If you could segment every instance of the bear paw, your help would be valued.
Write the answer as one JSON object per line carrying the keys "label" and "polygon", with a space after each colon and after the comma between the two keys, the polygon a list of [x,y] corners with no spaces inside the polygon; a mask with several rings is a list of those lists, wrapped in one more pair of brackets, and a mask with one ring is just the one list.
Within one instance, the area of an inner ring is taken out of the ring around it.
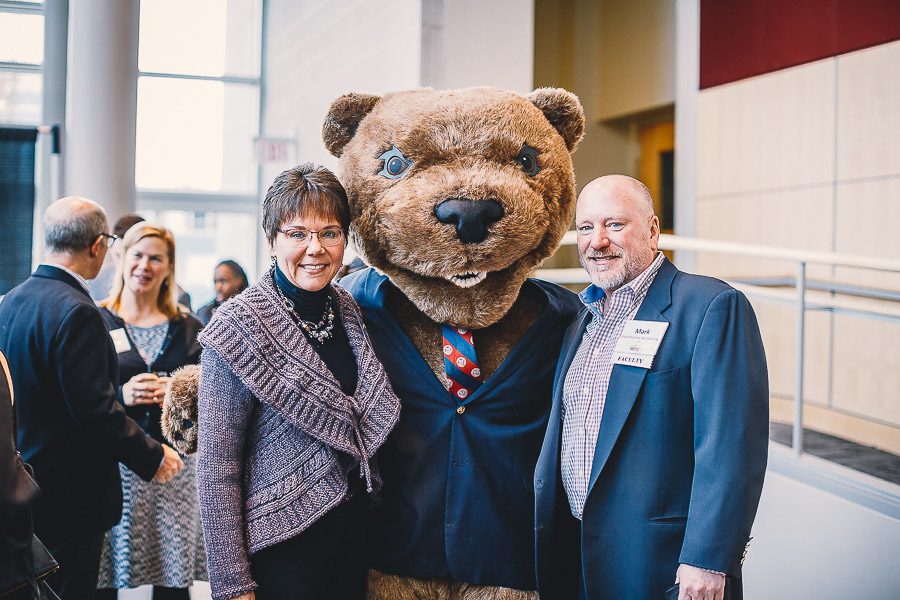
{"label": "bear paw", "polygon": [[186,455],[195,453],[197,449],[197,401],[201,370],[200,365],[187,365],[173,372],[172,377],[167,388],[162,409],[161,423],[162,433],[173,447],[180,453]]}

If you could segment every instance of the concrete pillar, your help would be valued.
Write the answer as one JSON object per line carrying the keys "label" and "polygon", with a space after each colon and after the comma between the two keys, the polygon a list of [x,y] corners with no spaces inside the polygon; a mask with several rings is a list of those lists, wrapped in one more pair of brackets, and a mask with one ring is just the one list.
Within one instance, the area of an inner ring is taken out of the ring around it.
{"label": "concrete pillar", "polygon": [[[62,134],[65,128],[68,7],[68,0],[46,0],[44,7],[44,55],[42,68],[43,84],[42,125],[59,126]],[[46,190],[51,202],[55,200],[63,188],[63,172],[64,156],[60,153],[55,155],[54,163],[49,162],[53,144],[46,144],[42,156],[41,189]]]}
{"label": "concrete pillar", "polygon": [[[44,44],[43,61],[41,69],[43,90],[42,97],[42,114],[40,126],[58,126],[61,142],[65,127],[68,8],[68,0],[46,0],[44,4]],[[47,206],[61,196],[63,188],[64,158],[61,147],[55,147],[54,135],[43,131],[38,139],[36,161],[39,180],[35,200],[33,225],[32,268],[43,261],[45,253],[42,224],[42,215]]]}
{"label": "concrete pillar", "polygon": [[[700,33],[700,0],[679,0],[676,4],[676,68],[675,137],[675,212],[674,234],[684,236],[696,236],[697,231],[698,157],[698,126]],[[682,270],[693,271],[696,263],[696,252],[683,250],[675,252],[675,262]]]}
{"label": "concrete pillar", "polygon": [[140,0],[69,0],[69,49],[65,151],[65,194],[89,197],[103,205],[112,222],[121,214],[135,211],[135,165],[137,70]]}

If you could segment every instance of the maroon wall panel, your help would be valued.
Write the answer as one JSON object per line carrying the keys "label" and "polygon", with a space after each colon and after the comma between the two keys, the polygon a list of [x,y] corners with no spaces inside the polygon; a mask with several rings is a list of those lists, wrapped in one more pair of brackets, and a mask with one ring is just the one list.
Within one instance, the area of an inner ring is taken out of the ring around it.
{"label": "maroon wall panel", "polygon": [[900,38],[900,0],[701,0],[700,49],[700,85],[702,89],[891,41]]}

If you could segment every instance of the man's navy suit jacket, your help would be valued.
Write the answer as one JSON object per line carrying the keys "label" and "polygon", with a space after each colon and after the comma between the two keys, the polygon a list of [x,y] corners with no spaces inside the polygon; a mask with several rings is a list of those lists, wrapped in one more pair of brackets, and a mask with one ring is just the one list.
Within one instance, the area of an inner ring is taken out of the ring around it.
{"label": "man's navy suit jacket", "polygon": [[99,311],[86,291],[66,271],[42,264],[31,277],[8,293],[0,304],[0,348],[7,355],[16,395],[19,451],[31,466],[42,493],[34,507],[35,532],[44,542],[52,545],[64,540],[101,533],[120,521],[122,506],[122,493],[118,464],[120,460],[147,481],[153,477],[163,460],[163,449],[129,418],[117,400],[118,364],[115,350]]}
{"label": "man's navy suit jacket", "polygon": [[592,315],[585,308],[567,332],[556,373],[551,418],[535,473],[536,505],[536,567],[541,600],[576,598],[579,578],[583,577],[588,599],[660,600],[673,584],[679,562],[726,573],[731,596],[740,596],[741,561],[761,494],[768,448],[768,382],[764,350],[755,315],[745,296],[719,280],[679,272],[667,259],[659,270],[635,319],[670,323],[650,369],[616,364],[613,368],[596,447],[582,522],[572,517],[560,477],[561,409],[563,382]]}

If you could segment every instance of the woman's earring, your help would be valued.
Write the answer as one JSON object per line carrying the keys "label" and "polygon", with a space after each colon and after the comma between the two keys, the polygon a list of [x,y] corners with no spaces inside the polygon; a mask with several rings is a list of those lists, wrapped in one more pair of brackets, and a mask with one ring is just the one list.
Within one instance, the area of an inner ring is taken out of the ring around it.
{"label": "woman's earring", "polygon": [[271,263],[271,267],[275,267],[277,264],[277,260],[275,256],[271,256],[270,259]]}

